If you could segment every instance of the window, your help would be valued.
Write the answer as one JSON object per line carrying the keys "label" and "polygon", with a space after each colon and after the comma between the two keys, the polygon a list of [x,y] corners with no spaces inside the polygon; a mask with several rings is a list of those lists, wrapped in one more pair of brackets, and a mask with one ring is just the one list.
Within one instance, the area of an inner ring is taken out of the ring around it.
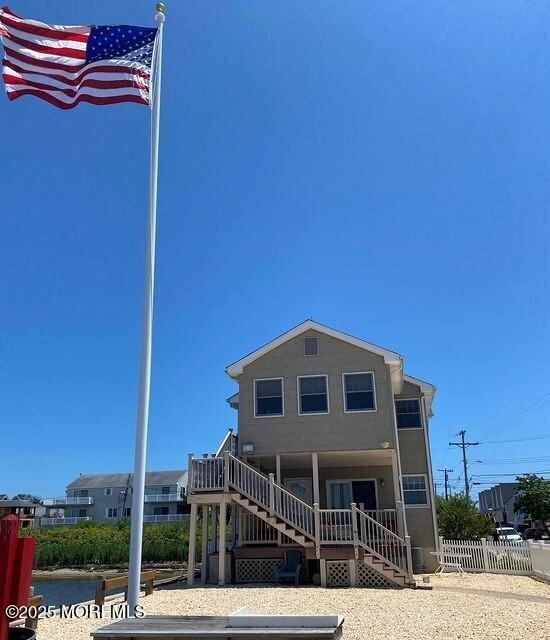
{"label": "window", "polygon": [[372,372],[361,372],[357,373],[343,373],[343,381],[345,408],[345,412],[375,411],[374,376]]}
{"label": "window", "polygon": [[328,405],[327,375],[322,375],[318,376],[298,377],[299,399],[299,414],[320,414],[329,412]]}
{"label": "window", "polygon": [[426,477],[423,475],[409,475],[402,478],[403,482],[404,502],[406,506],[428,506],[428,500],[426,484]]}
{"label": "window", "polygon": [[255,380],[255,417],[276,416],[281,416],[284,414],[283,407],[283,389],[282,378],[270,379]]}
{"label": "window", "polygon": [[112,494],[112,488],[105,488],[104,491],[104,495],[107,496],[111,496]]}
{"label": "window", "polygon": [[88,489],[78,489],[74,490],[74,496],[72,497],[88,497]]}
{"label": "window", "polygon": [[165,506],[160,506],[162,507],[154,507],[153,512],[154,515],[168,515],[169,513],[169,507]]}
{"label": "window", "polygon": [[124,510],[124,517],[131,517],[131,507],[125,507]]}
{"label": "window", "polygon": [[170,494],[170,486],[163,486],[161,490],[161,494],[163,495],[167,495]]}
{"label": "window", "polygon": [[118,509],[115,507],[110,507],[106,508],[106,517],[109,518],[116,518],[118,514]]}
{"label": "window", "polygon": [[304,356],[318,356],[318,337],[306,337],[304,340]]}
{"label": "window", "polygon": [[417,399],[411,399],[407,400],[396,400],[395,404],[397,421],[397,427],[401,429],[414,428],[421,428],[422,424],[420,408],[420,401]]}

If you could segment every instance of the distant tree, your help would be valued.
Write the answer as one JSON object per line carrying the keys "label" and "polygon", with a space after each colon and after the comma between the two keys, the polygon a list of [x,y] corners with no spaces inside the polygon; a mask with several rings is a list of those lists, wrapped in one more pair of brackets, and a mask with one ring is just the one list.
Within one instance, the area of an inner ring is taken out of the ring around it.
{"label": "distant tree", "polygon": [[13,497],[13,500],[29,500],[36,503],[41,503],[41,498],[34,495],[30,494],[19,493]]}
{"label": "distant tree", "polygon": [[489,518],[479,512],[475,506],[467,500],[464,494],[458,494],[447,499],[447,500],[440,496],[436,496],[436,509],[438,524],[440,535],[447,539],[452,539],[469,540],[482,538],[490,534],[494,527]]}
{"label": "distant tree", "polygon": [[514,511],[523,513],[527,515],[532,519],[536,521],[545,522],[550,520],[550,481],[547,480],[534,474],[525,474],[516,478],[518,485],[518,492],[519,496],[514,506]]}

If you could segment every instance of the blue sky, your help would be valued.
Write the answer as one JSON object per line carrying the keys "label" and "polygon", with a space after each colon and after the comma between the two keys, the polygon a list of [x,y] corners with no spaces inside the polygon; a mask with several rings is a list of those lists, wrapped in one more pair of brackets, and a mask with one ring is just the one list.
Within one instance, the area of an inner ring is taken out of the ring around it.
{"label": "blue sky", "polygon": [[[550,435],[550,403],[550,388],[549,275],[550,129],[550,6],[532,1],[528,8],[512,0],[451,2],[334,0],[188,1],[167,3],[163,86],[155,328],[148,468],[184,468],[187,453],[211,451],[236,417],[224,401],[236,388],[223,371],[227,364],[308,317],[403,353],[408,372],[438,385],[431,432],[435,468],[452,467],[458,483],[460,453],[446,445],[462,427],[470,439],[490,442]],[[0,288],[2,304],[0,373],[1,493],[32,492],[44,497],[57,494],[79,473],[128,470],[132,467],[139,354],[148,158],[148,110],[136,105],[79,108],[65,113],[28,96],[11,104],[0,96],[2,155],[0,221]],[[20,15],[60,24],[152,23],[154,2],[13,1],[10,8]],[[479,446],[472,453],[472,474],[550,470],[550,438]],[[516,460],[544,456],[546,461]]]}

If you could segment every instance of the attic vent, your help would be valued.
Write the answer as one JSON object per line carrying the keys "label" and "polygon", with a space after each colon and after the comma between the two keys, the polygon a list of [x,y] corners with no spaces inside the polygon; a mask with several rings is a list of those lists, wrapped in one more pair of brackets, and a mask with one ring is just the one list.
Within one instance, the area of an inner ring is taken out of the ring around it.
{"label": "attic vent", "polygon": [[304,340],[304,355],[309,356],[314,356],[318,355],[318,337],[306,337]]}

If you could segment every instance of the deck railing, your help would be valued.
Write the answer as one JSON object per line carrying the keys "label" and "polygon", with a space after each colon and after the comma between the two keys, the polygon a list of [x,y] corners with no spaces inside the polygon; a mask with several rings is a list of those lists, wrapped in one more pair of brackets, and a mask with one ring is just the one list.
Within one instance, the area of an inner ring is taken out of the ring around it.
{"label": "deck railing", "polygon": [[183,500],[183,496],[178,493],[159,494],[147,494],[143,497],[145,502],[171,502]]}
{"label": "deck railing", "polygon": [[192,459],[190,467],[189,488],[192,491],[219,491],[224,489],[224,458],[204,458]]}
{"label": "deck railing", "polygon": [[89,516],[85,517],[42,517],[40,520],[40,526],[68,525],[72,525],[79,524],[85,522],[91,521],[93,519]]}
{"label": "deck railing", "polygon": [[319,509],[320,539],[320,544],[352,544],[354,539],[353,530],[352,513],[350,509]]}
{"label": "deck railing", "polygon": [[175,522],[191,518],[189,514],[160,514],[158,515],[144,515],[143,518],[144,523],[158,523]]}
{"label": "deck railing", "polygon": [[71,505],[92,505],[94,502],[94,498],[86,496],[70,497],[64,496],[66,497],[48,498],[43,500],[43,506],[52,506],[56,505],[60,506]]}
{"label": "deck railing", "polygon": [[352,504],[352,516],[354,520],[355,536],[357,543],[366,550],[380,559],[391,565],[395,570],[405,575],[409,573],[408,568],[406,540],[396,534],[382,525],[366,513],[362,511]]}

